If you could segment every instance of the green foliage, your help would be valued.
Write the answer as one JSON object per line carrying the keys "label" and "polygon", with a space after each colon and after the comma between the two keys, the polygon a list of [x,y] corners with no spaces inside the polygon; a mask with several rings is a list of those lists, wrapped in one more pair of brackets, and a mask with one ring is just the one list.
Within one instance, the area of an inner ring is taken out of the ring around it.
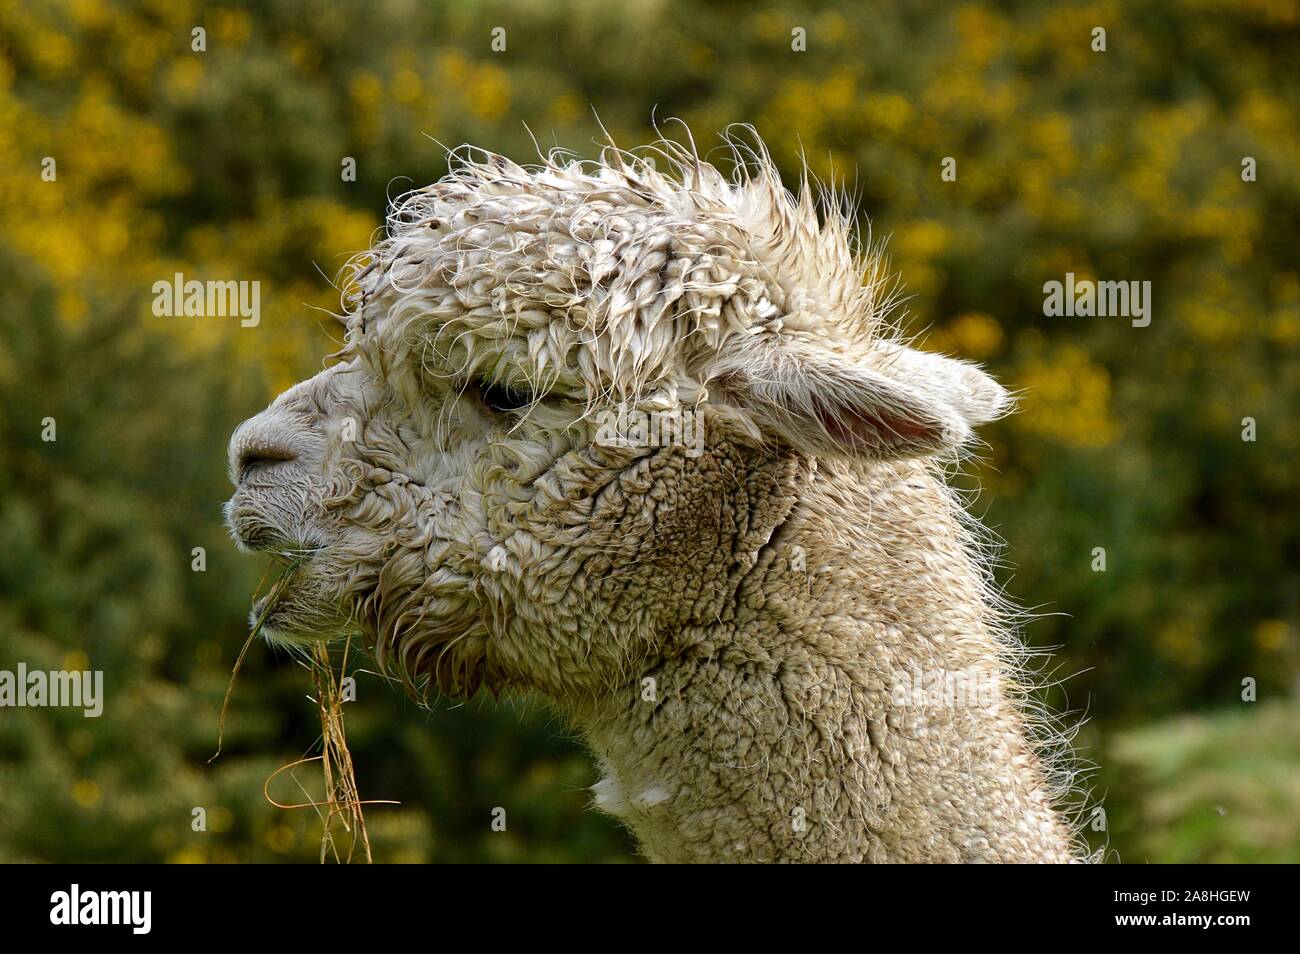
{"label": "green foliage", "polygon": [[1294,863],[1296,845],[1300,843],[1300,772],[1300,708],[1294,700],[1240,706],[1211,716],[1184,716],[1117,735],[1109,750],[1104,778],[1110,790],[1112,845],[1123,845],[1121,860],[1132,863],[1155,861],[1174,863]]}

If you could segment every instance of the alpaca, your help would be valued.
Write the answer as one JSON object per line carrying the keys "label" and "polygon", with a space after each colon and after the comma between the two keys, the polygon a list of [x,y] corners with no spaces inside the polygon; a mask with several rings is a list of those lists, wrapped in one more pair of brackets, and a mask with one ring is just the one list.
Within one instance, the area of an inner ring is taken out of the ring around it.
{"label": "alpaca", "polygon": [[593,803],[625,822],[650,861],[1008,862],[1081,860],[1028,694],[1022,651],[988,575],[981,531],[946,484],[944,470],[973,439],[973,428],[1009,411],[1008,394],[976,365],[911,348],[888,325],[893,300],[879,256],[858,249],[847,203],[817,203],[806,177],[797,196],[786,191],[763,147],[732,146],[740,171],[726,177],[692,150],[664,140],[653,148],[659,163],[609,147],[589,163],[556,152],[527,168],[495,154],[458,149],[447,177],[402,198],[383,239],[346,274],[345,342],[326,371],[286,392],[232,435],[229,527],[240,547],[283,555],[302,564],[264,624],[269,639],[298,646],[359,631],[381,667],[416,693],[541,692],[584,736],[601,768]]}

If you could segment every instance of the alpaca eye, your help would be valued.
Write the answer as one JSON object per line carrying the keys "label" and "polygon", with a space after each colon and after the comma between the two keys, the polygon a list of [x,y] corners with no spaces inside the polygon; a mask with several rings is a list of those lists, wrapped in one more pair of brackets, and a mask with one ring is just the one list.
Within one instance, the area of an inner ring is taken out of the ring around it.
{"label": "alpaca eye", "polygon": [[512,387],[508,384],[491,382],[480,382],[478,390],[484,404],[494,411],[501,413],[516,411],[533,404],[533,396],[525,391]]}

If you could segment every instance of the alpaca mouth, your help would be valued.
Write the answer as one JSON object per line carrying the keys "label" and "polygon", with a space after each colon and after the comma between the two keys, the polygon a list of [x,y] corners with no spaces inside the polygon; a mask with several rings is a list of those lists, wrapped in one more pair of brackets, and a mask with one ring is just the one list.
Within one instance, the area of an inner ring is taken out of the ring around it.
{"label": "alpaca mouth", "polygon": [[298,565],[284,563],[280,558],[276,560],[287,567],[265,593],[254,598],[250,612],[250,627],[260,634],[265,635],[269,632],[278,632],[280,627],[276,624],[287,615],[294,582],[292,578],[298,571]]}
{"label": "alpaca mouth", "polygon": [[[304,586],[315,550],[279,548],[263,550],[282,569],[262,595],[255,595],[250,612],[249,621],[251,631],[272,643],[283,644],[315,641],[300,623],[303,609]],[[271,574],[271,566],[266,573]]]}
{"label": "alpaca mouth", "polygon": [[265,553],[283,564],[312,557],[325,543],[321,535],[306,525],[306,518],[293,511],[287,513],[275,502],[256,498],[241,488],[223,505],[226,529],[239,550],[248,553]]}
{"label": "alpaca mouth", "polygon": [[249,614],[249,623],[251,634],[272,645],[292,649],[302,648],[318,642],[328,642],[332,636],[320,632],[303,618],[304,608],[296,598],[295,589],[287,583],[283,589],[272,591],[255,599]]}
{"label": "alpaca mouth", "polygon": [[249,617],[250,629],[261,639],[274,646],[292,647],[305,645],[315,642],[315,638],[309,635],[299,633],[292,621],[289,609],[282,601],[276,604],[269,605],[271,598],[268,594],[254,601]]}
{"label": "alpaca mouth", "polygon": [[283,565],[288,565],[311,555],[315,549],[293,541],[259,517],[251,519],[243,513],[230,515],[227,520],[229,532],[238,549],[247,553],[264,553]]}
{"label": "alpaca mouth", "polygon": [[279,636],[279,630],[276,624],[275,618],[277,610],[283,611],[282,600],[273,605],[271,593],[254,599],[249,616],[249,622],[250,630],[255,631],[264,638],[273,639]]}

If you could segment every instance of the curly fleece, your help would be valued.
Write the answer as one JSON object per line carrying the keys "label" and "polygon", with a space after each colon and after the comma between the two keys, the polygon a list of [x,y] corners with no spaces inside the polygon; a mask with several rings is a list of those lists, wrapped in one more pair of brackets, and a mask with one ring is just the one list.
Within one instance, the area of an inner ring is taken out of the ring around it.
{"label": "curly fleece", "polygon": [[[547,695],[585,737],[602,767],[593,802],[629,825],[649,859],[661,861],[1069,861],[1081,856],[1062,815],[1045,744],[1060,743],[1030,711],[1023,655],[987,573],[983,536],[943,480],[976,426],[1008,411],[1007,393],[975,365],[913,349],[890,331],[888,285],[878,257],[855,251],[851,218],[842,205],[817,203],[806,181],[797,196],[786,192],[762,148],[734,149],[739,171],[729,178],[682,146],[659,143],[656,164],[610,147],[593,163],[554,154],[535,167],[469,149],[455,154],[452,173],[400,202],[384,237],[348,275],[347,340],[333,367],[284,394],[232,438],[231,530],[244,546],[282,551],[307,560],[268,624],[273,638],[294,644],[360,630],[381,665],[419,694],[534,691]],[[700,419],[704,449],[597,440],[613,411]],[[993,687],[978,699],[907,691],[938,672],[940,685]]]}

